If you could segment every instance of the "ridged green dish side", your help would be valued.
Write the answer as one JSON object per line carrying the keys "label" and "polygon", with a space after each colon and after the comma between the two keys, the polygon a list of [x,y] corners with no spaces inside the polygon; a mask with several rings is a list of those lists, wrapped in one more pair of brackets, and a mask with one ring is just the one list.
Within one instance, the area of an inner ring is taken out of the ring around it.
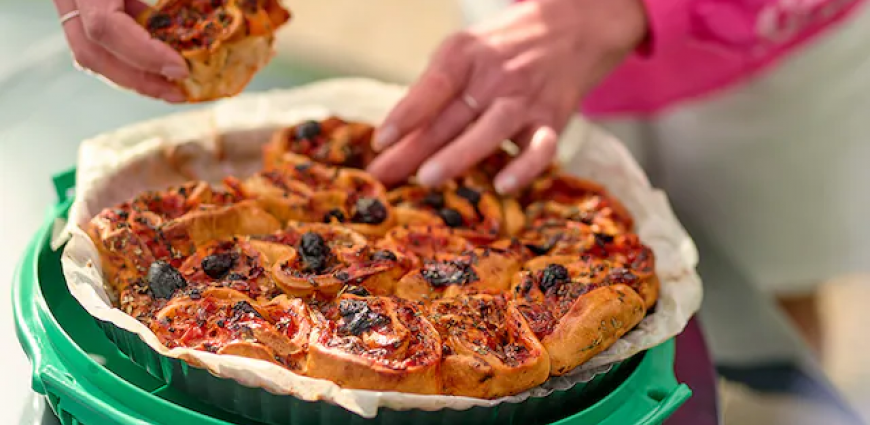
{"label": "ridged green dish side", "polygon": [[[308,402],[292,397],[275,395],[258,388],[245,387],[230,379],[219,378],[202,369],[190,366],[182,361],[160,355],[134,334],[108,323],[98,321],[108,337],[133,361],[146,369],[150,374],[180,390],[213,405],[242,416],[270,425],[309,424],[313,413],[319,418],[317,423],[330,424],[383,424],[412,423],[416,425],[450,425],[458,423],[472,423],[481,425],[511,423],[549,423],[566,417],[597,400],[595,390],[620,382],[622,364],[615,365],[609,372],[596,376],[591,382],[577,385],[567,391],[556,391],[546,397],[528,399],[520,403],[502,403],[494,408],[476,407],[461,411],[448,409],[432,412],[417,410],[400,411],[381,409],[375,419],[365,419],[341,407],[322,402]],[[638,360],[627,361],[626,368],[633,370]]]}

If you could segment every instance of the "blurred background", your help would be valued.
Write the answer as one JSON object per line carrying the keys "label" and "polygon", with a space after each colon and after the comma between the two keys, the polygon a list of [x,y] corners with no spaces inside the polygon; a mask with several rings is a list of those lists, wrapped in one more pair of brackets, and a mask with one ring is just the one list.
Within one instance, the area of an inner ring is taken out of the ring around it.
{"label": "blurred background", "polygon": [[[702,279],[706,270],[717,269],[718,281],[705,280],[706,290],[700,325],[718,371],[719,410],[726,424],[816,424],[829,419],[833,424],[855,412],[870,421],[870,361],[867,331],[870,327],[870,276],[855,276],[826,283],[821,298],[824,331],[823,356],[817,359],[800,340],[799,333],[773,302],[753,290],[750,282],[741,281],[739,270],[720,271],[732,266],[715,255],[716,248],[704,245],[703,229],[690,229],[701,247]],[[5,240],[0,249],[0,282],[10,282],[16,262],[55,198],[49,177],[74,166],[79,141],[125,124],[186,109],[143,98],[116,89],[74,69],[51,1],[0,1],[0,66],[0,232]],[[453,0],[313,0],[288,2],[295,19],[281,31],[277,58],[251,83],[248,92],[292,86],[331,76],[366,76],[396,82],[409,83],[425,65],[429,54],[444,36],[466,24],[461,6]],[[43,415],[44,405],[30,393],[30,368],[14,337],[8,290],[2,290],[0,304],[3,321],[0,330],[0,346],[7,352],[1,369],[6,385],[0,387],[3,423],[51,423],[50,415]]]}

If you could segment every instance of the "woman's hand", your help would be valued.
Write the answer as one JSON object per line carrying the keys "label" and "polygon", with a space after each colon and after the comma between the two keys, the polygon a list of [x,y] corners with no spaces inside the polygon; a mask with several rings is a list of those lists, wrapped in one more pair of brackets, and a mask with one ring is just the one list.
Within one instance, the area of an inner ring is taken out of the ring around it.
{"label": "woman's hand", "polygon": [[[77,64],[81,67],[101,75],[118,85],[131,89],[141,94],[171,102],[180,102],[185,99],[183,93],[169,80],[178,80],[186,78],[189,72],[182,56],[160,40],[152,39],[148,32],[135,22],[135,17],[150,6],[138,0],[54,0],[59,15],[70,17],[62,24],[68,42]],[[78,10],[78,15],[67,15]]]}
{"label": "woman's hand", "polygon": [[424,73],[384,121],[373,142],[376,150],[387,149],[369,166],[368,170],[388,184],[400,181],[416,171],[420,184],[436,185],[459,175],[493,152],[504,140],[511,139],[522,149],[522,154],[498,174],[493,184],[500,193],[514,192],[527,184],[550,164],[555,154],[558,136],[586,93],[644,39],[647,29],[645,12],[640,0],[529,0],[513,6],[496,19],[451,37],[438,50]]}

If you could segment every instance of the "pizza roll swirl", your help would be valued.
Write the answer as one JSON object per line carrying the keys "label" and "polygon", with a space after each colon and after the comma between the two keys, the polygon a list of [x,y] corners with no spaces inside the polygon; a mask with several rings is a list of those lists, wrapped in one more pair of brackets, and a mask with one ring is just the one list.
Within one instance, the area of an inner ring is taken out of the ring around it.
{"label": "pizza roll swirl", "polygon": [[397,224],[417,226],[445,226],[453,229],[455,233],[475,243],[486,244],[495,241],[504,230],[502,206],[498,198],[491,192],[449,182],[444,188],[436,189],[413,185],[402,186],[392,190],[387,195],[387,199],[394,208]]}
{"label": "pizza roll swirl", "polygon": [[428,318],[434,325],[441,337],[442,349],[441,377],[444,394],[484,398],[495,398],[515,394],[542,383],[549,377],[550,365],[549,355],[515,306],[502,296],[472,295],[434,301],[429,308]]}
{"label": "pizza roll swirl", "polygon": [[278,294],[277,288],[269,272],[275,260],[261,250],[263,247],[246,239],[233,238],[228,240],[215,241],[203,245],[179,267],[179,272],[190,285],[202,286],[225,287],[231,288],[255,299],[263,297],[270,298]]}
{"label": "pizza roll swirl", "polygon": [[322,222],[329,223],[336,222],[367,236],[382,236],[395,224],[395,217],[386,199],[386,191],[383,185],[370,175],[360,170],[332,167],[312,161],[304,156],[288,153],[281,156],[281,163],[271,170],[262,173],[254,179],[248,179],[247,190],[252,191],[269,212],[285,221]]}
{"label": "pizza roll swirl", "polygon": [[210,101],[239,94],[256,73],[269,62],[273,55],[274,33],[291,18],[289,12],[282,7],[278,0],[160,0],[156,5],[139,16],[137,20],[153,37],[166,43],[184,57],[190,70],[189,77],[177,83],[190,102]]}
{"label": "pizza roll swirl", "polygon": [[[522,203],[526,208],[527,220],[533,221],[540,218],[562,218],[581,221],[591,224],[599,217],[603,217],[616,223],[626,230],[632,229],[634,225],[632,216],[621,202],[609,195],[608,191],[601,185],[592,181],[564,174],[558,174],[554,176],[536,179],[523,194]],[[559,208],[555,204],[560,204],[565,207]]]}
{"label": "pizza roll swirl", "polygon": [[396,296],[412,300],[424,300],[478,293],[495,294],[506,291],[510,285],[512,276],[520,270],[521,263],[515,256],[488,248],[478,248],[458,255],[444,254],[438,255],[432,260],[427,260],[418,268],[405,275],[396,285]]}
{"label": "pizza roll swirl", "polygon": [[375,157],[375,153],[371,147],[371,140],[374,129],[371,125],[359,122],[349,122],[338,117],[334,116],[320,121],[311,120],[276,131],[269,144],[265,145],[263,155],[266,168],[278,166],[281,162],[281,157],[288,152],[304,155],[318,162],[336,166],[364,169]]}
{"label": "pizza roll swirl", "polygon": [[[300,336],[288,331],[289,327],[282,327],[281,332],[271,321],[270,310],[262,307],[242,293],[226,288],[211,288],[194,292],[186,296],[175,298],[156,313],[150,328],[167,348],[184,347],[220,354],[230,354],[263,360],[286,366],[287,360],[304,353],[304,345],[299,344],[306,336]],[[295,332],[305,332],[310,329],[310,325],[305,325],[302,317],[293,328]],[[305,315],[304,309],[296,309],[300,314]]]}
{"label": "pizza roll swirl", "polygon": [[399,226],[392,229],[378,242],[378,246],[396,253],[412,267],[417,268],[421,267],[425,261],[436,259],[437,255],[452,254],[460,254],[471,250],[475,247],[466,239],[455,234],[452,229],[439,226]]}
{"label": "pizza roll swirl", "polygon": [[436,394],[440,392],[439,367],[441,356],[441,341],[433,325],[423,318],[423,312],[410,302],[396,298],[378,297],[363,297],[345,293],[333,302],[325,305],[314,312],[315,324],[310,341],[306,375],[330,380],[345,388],[403,392],[425,394]]}
{"label": "pizza roll swirl", "polygon": [[607,348],[638,324],[645,315],[644,300],[627,285],[609,282],[607,278],[611,266],[600,260],[579,262],[571,257],[540,257],[527,263],[524,271],[515,276],[511,293],[518,308],[550,355],[550,374],[557,376],[567,373]]}
{"label": "pizza roll swirl", "polygon": [[295,223],[284,230],[268,236],[259,238],[258,248],[263,252],[276,251],[270,272],[278,287],[287,294],[293,296],[308,296],[317,295],[329,298],[334,296],[347,284],[362,286],[375,295],[387,295],[393,293],[397,280],[406,270],[400,262],[395,254],[387,250],[374,250],[369,247],[365,238],[351,230],[333,225],[318,223]]}

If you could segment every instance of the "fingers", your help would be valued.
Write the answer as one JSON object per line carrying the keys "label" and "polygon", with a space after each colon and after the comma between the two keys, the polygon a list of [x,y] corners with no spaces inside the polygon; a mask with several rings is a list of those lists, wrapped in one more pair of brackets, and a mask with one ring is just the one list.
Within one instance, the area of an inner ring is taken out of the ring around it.
{"label": "fingers", "polygon": [[141,2],[130,0],[115,0],[93,1],[79,0],[78,5],[81,15],[81,24],[88,40],[100,45],[120,59],[138,69],[149,73],[162,75],[170,79],[177,80],[186,78],[189,72],[182,56],[166,44],[155,39],[128,14],[127,11],[145,10]]}
{"label": "fingers", "polygon": [[496,100],[476,122],[456,140],[446,146],[433,156],[420,167],[417,177],[420,184],[428,186],[437,186],[448,180],[458,177],[469,169],[488,156],[505,140],[510,138],[520,130],[525,122],[524,118],[525,104],[518,99],[504,98]]}
{"label": "fingers", "polygon": [[464,130],[474,118],[475,112],[465,104],[459,101],[454,101],[430,125],[409,135],[377,157],[368,168],[369,172],[386,184],[391,184],[402,181],[414,173],[423,162],[440,148],[451,141]]}
{"label": "fingers", "polygon": [[468,45],[470,36],[461,33],[447,40],[433,57],[428,68],[416,84],[410,87],[407,93],[397,104],[386,118],[373,139],[373,148],[377,151],[383,150],[418,129],[426,126],[436,117],[458,96],[468,77],[471,67],[471,62],[465,51]]}
{"label": "fingers", "polygon": [[[184,101],[185,98],[178,87],[161,76],[138,69],[119,59],[109,51],[89,41],[82,23],[80,19],[73,19],[64,24],[65,34],[76,61],[80,67],[87,69],[101,75],[118,85],[132,89],[141,94],[175,103]],[[58,0],[57,4],[59,11],[72,10],[71,1]]]}
{"label": "fingers", "polygon": [[499,172],[493,183],[497,193],[504,195],[511,194],[528,185],[550,165],[557,152],[559,135],[551,126],[538,126],[533,128],[528,137],[518,139],[518,144],[524,148],[519,155]]}

